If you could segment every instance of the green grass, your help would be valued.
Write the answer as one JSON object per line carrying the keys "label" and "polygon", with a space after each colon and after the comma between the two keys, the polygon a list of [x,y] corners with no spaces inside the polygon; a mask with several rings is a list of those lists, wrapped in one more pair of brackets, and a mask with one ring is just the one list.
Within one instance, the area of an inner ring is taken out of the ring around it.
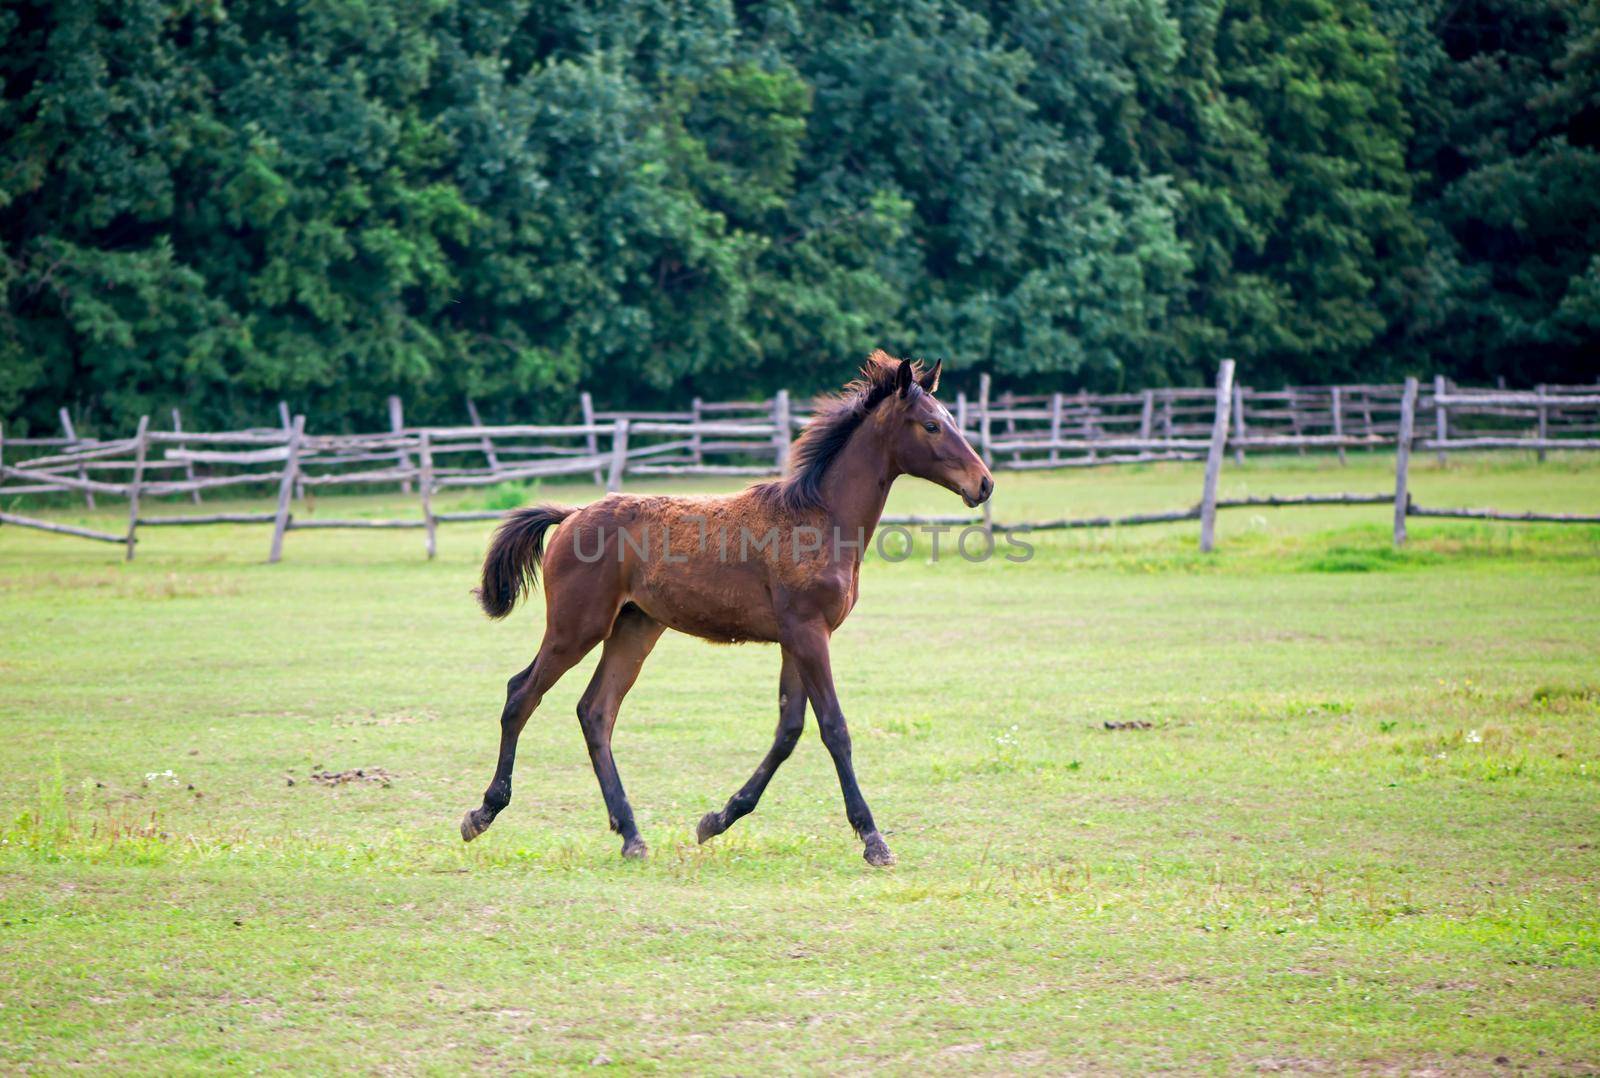
{"label": "green grass", "polygon": [[[743,782],[772,737],[777,656],[770,648],[716,648],[668,634],[622,710],[615,751],[653,858],[643,865],[620,860],[573,716],[593,656],[551,692],[524,735],[513,806],[471,847],[454,830],[490,776],[503,684],[537,646],[540,603],[499,625],[482,620],[469,597],[488,524],[442,528],[438,561],[422,560],[420,532],[291,532],[282,565],[265,566],[265,528],[147,529],[131,566],[110,546],[0,526],[0,1069],[436,1071],[618,1067],[676,1072],[1417,1070],[1490,1071],[1498,1058],[1545,1073],[1600,1067],[1600,648],[1600,528],[1412,521],[1412,544],[1392,551],[1385,506],[1226,512],[1215,556],[1197,555],[1190,525],[1038,536],[1032,562],[868,564],[859,607],[835,640],[834,664],[864,789],[901,862],[885,872],[864,865],[813,724],[754,815],[702,848],[692,826]],[[1178,507],[1195,501],[1194,465],[1000,478],[1001,519]],[[1499,460],[1418,466],[1419,502],[1590,511],[1600,502],[1600,466]],[[1388,461],[1354,455],[1348,469],[1296,458],[1226,469],[1223,493],[1386,489]],[[329,516],[414,514],[414,498],[323,499]],[[891,511],[958,512],[946,493],[902,480]],[[392,782],[319,785],[311,772],[382,767]],[[120,511],[58,507],[49,516],[115,530]],[[576,501],[593,491],[547,483],[543,496]]]}

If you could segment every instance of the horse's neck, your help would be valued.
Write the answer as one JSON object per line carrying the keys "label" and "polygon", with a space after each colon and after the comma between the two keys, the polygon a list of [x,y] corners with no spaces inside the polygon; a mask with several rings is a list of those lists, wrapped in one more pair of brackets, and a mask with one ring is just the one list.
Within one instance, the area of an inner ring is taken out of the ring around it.
{"label": "horse's neck", "polygon": [[842,538],[853,542],[858,533],[870,541],[882,515],[890,487],[898,474],[891,466],[875,426],[864,424],[850,439],[830,466],[822,484],[822,502]]}

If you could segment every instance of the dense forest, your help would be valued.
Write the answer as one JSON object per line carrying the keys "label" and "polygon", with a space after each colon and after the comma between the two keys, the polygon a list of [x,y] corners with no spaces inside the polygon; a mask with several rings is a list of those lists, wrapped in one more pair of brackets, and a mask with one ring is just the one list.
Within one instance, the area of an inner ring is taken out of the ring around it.
{"label": "dense forest", "polygon": [[833,387],[872,346],[944,360],[953,380],[989,369],[1003,386],[1067,389],[1202,383],[1224,355],[1256,386],[1444,372],[1469,381],[1592,380],[1600,366],[1600,0],[1106,0],[815,2],[428,0],[0,0],[0,288],[0,416],[12,431],[50,427],[64,403],[88,430],[126,428],[137,414],[182,405],[191,427],[271,422],[282,397],[322,428],[378,426],[386,394],[401,393],[413,420],[458,420],[470,395],[490,420],[570,416],[579,386],[612,404]]}

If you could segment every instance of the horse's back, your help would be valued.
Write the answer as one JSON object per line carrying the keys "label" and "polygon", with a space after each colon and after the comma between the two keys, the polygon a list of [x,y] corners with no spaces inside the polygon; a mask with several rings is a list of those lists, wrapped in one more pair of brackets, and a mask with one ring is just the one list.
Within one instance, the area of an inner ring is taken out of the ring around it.
{"label": "horse's back", "polygon": [[777,641],[779,632],[772,594],[799,566],[786,566],[783,548],[793,527],[778,512],[747,493],[720,497],[683,497],[611,494],[581,509],[561,525],[546,557],[547,612],[560,617],[570,602],[608,605],[612,614],[630,602],[667,627],[718,642]]}

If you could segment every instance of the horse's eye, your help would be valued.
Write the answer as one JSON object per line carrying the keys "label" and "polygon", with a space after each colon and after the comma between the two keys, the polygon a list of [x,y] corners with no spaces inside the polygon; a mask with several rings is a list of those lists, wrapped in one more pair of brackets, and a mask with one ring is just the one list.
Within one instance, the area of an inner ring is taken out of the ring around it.
{"label": "horse's eye", "polygon": [[939,424],[935,421],[929,421],[924,423],[924,429],[930,433],[937,433],[939,429]]}

